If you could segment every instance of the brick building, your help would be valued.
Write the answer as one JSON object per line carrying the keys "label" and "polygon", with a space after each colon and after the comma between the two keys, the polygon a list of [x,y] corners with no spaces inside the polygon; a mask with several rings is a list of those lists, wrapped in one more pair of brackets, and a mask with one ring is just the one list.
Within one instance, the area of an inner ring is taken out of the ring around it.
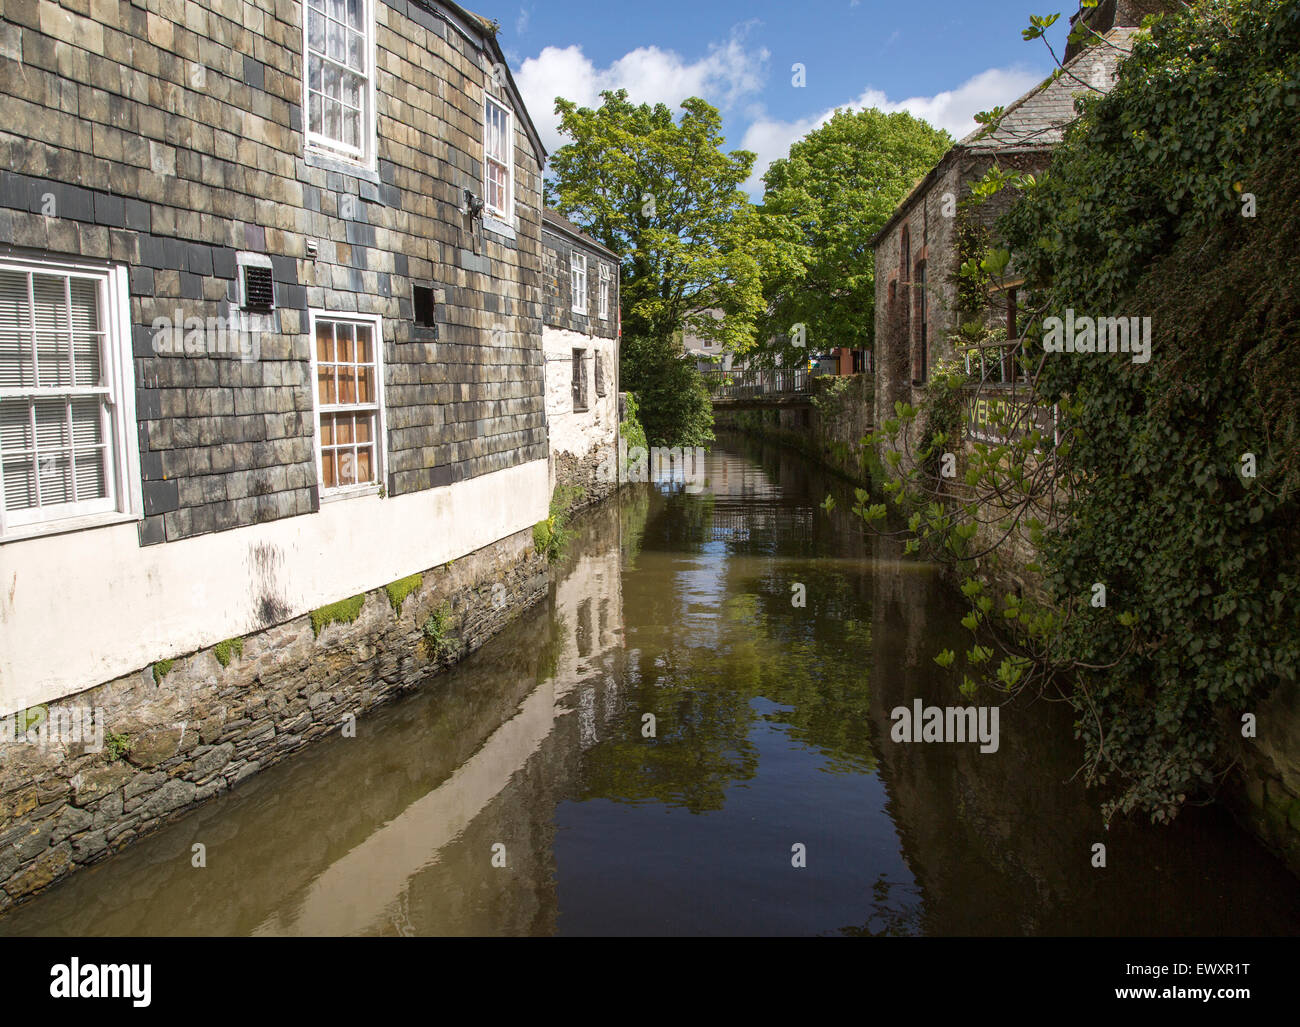
{"label": "brick building", "polygon": [[601,472],[615,466],[619,426],[618,381],[620,328],[619,257],[550,208],[544,210],[541,230],[544,308],[542,334],[546,373],[546,412],[550,451],[550,483],[584,488],[587,502],[602,498],[617,486],[611,474]]}
{"label": "brick building", "polygon": [[439,0],[12,0],[0,15],[0,85],[6,97],[0,180],[0,568],[7,583],[1,600],[0,713],[73,693],[137,667],[277,622],[499,541],[545,517],[548,491],[540,294],[541,170],[546,156],[487,20]]}

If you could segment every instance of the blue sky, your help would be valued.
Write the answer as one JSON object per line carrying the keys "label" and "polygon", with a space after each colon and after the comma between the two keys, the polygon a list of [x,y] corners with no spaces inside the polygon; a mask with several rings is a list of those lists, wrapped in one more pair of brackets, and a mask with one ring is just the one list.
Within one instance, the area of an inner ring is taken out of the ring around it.
{"label": "blue sky", "polygon": [[[750,191],[762,190],[756,175],[838,106],[906,109],[961,137],[973,127],[972,114],[1015,99],[1050,72],[1054,66],[1041,40],[1026,42],[1019,36],[1032,14],[1063,14],[1048,36],[1060,55],[1074,0],[917,0],[889,3],[873,0],[663,0],[630,3],[625,0],[531,0],[525,3],[478,0],[474,10],[501,23],[500,41],[548,150],[559,146],[552,107],[555,94],[595,106],[601,88],[625,87],[635,101],[677,103],[688,95],[700,95],[722,110],[728,148],[750,148],[760,155]],[[805,66],[806,86],[794,87],[792,67],[797,61]]]}

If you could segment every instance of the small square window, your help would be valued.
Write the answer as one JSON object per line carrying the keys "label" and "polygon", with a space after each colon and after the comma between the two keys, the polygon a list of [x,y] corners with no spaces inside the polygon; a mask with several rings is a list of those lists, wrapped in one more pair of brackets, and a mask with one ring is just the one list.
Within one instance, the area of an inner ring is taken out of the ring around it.
{"label": "small square window", "polygon": [[425,327],[436,327],[436,309],[434,291],[430,286],[413,285],[413,296],[414,320],[417,325]]}

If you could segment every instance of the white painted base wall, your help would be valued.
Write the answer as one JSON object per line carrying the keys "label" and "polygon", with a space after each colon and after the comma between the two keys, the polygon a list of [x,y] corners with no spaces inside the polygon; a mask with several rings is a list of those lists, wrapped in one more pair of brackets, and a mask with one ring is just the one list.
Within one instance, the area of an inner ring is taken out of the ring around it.
{"label": "white painted base wall", "polygon": [[398,497],[363,496],[323,504],[318,513],[141,548],[135,522],[0,544],[0,716],[66,697],[163,659],[184,654],[263,627],[260,611],[268,599],[278,605],[281,621],[465,555],[535,524],[549,515],[548,461],[536,461],[449,486]]}
{"label": "white painted base wall", "polygon": [[[551,454],[568,453],[598,466],[601,457],[592,455],[593,450],[604,450],[616,444],[618,419],[617,340],[596,337],[564,329],[545,327],[543,331],[543,348],[545,356],[546,410]],[[572,351],[579,348],[587,351],[588,394],[589,408],[585,411],[574,411],[572,393]],[[594,375],[595,355],[600,352],[605,368],[606,395],[596,395]]]}

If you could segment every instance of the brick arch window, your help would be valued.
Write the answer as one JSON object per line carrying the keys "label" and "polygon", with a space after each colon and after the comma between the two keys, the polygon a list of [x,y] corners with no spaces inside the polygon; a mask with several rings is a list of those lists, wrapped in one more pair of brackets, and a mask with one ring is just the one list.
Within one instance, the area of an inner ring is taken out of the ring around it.
{"label": "brick arch window", "polygon": [[901,233],[900,254],[900,265],[899,280],[905,283],[910,281],[909,274],[911,263],[910,231],[908,226],[904,226]]}

